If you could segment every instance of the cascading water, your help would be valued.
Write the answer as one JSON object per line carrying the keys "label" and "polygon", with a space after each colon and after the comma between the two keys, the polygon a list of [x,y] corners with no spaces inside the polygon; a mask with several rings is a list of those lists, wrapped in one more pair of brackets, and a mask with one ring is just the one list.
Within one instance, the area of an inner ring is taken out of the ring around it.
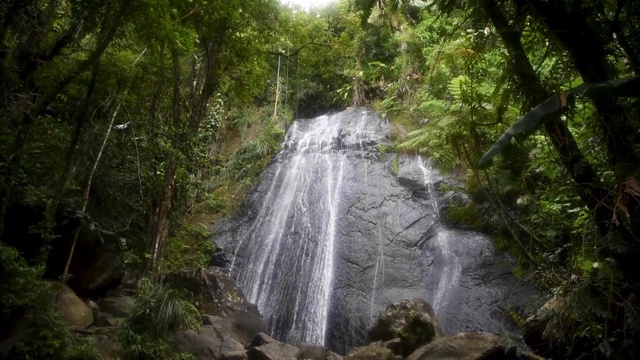
{"label": "cascading water", "polygon": [[438,203],[438,197],[436,193],[433,180],[435,171],[430,166],[426,165],[423,159],[419,158],[418,163],[424,177],[424,182],[432,208],[436,216],[435,241],[437,245],[434,261],[433,269],[439,269],[440,273],[434,277],[438,279],[433,298],[431,303],[437,316],[441,315],[444,308],[447,304],[452,291],[457,285],[462,271],[462,267],[459,258],[451,249],[450,243],[454,238],[454,234],[443,226],[440,214],[440,207]]}
{"label": "cascading water", "polygon": [[[250,301],[256,303],[266,319],[270,331],[278,337],[320,344],[324,343],[334,269],[334,253],[336,238],[336,231],[347,153],[364,149],[365,143],[385,134],[384,127],[388,125],[381,121],[373,123],[367,119],[368,114],[363,112],[360,118],[347,124],[340,116],[324,116],[307,123],[295,122],[289,131],[283,147],[276,173],[273,177],[259,214],[251,229],[242,236],[237,243],[231,268],[235,266],[235,255],[248,242],[255,248],[237,277]],[[281,256],[284,251],[290,256],[287,260]]]}
{"label": "cascading water", "polygon": [[390,126],[375,113],[364,109],[351,109],[338,114],[294,122],[288,132],[282,150],[264,172],[262,180],[248,196],[242,210],[220,224],[215,231],[217,248],[229,257],[221,263],[237,281],[249,300],[257,305],[272,336],[282,341],[322,344],[335,351],[341,352],[364,343],[368,330],[379,313],[389,304],[409,298],[422,298],[432,303],[445,331],[481,330],[496,331],[502,327],[495,321],[495,303],[506,298],[514,286],[495,266],[487,267],[487,261],[498,258],[487,238],[475,233],[448,229],[440,222],[438,196],[434,184],[436,173],[420,157],[386,154],[380,151],[390,145],[388,138]]}

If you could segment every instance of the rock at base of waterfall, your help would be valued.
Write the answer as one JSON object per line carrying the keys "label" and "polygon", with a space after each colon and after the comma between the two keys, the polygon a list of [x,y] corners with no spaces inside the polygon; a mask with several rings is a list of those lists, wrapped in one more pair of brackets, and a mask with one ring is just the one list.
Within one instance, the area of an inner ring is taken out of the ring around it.
{"label": "rock at base of waterfall", "polygon": [[212,268],[189,271],[182,271],[168,274],[164,283],[175,289],[183,289],[193,294],[194,304],[201,313],[216,317],[221,317],[232,324],[232,328],[227,327],[241,343],[247,343],[257,334],[266,330],[262,316],[255,305],[249,302],[234,280],[227,275]]}
{"label": "rock at base of waterfall", "polygon": [[515,358],[515,352],[508,351],[501,345],[497,336],[489,333],[459,333],[459,334],[442,337],[435,340],[429,344],[418,349],[406,359],[408,360],[507,360]]}
{"label": "rock at base of waterfall", "polygon": [[251,348],[247,351],[248,359],[251,360],[272,360],[293,359],[297,359],[300,355],[302,351],[297,347],[276,341],[273,341],[260,346]]}
{"label": "rock at base of waterfall", "polygon": [[397,338],[400,339],[399,349],[395,351],[398,355],[407,356],[412,353],[418,348],[443,335],[440,325],[432,307],[422,299],[408,299],[398,303],[389,305],[376,322],[372,329],[369,331],[368,340],[372,342],[377,341],[390,341]]}
{"label": "rock at base of waterfall", "polygon": [[170,342],[171,342],[177,352],[185,352],[191,354],[198,360],[208,360],[212,359],[227,360],[243,360],[247,359],[243,345],[227,334],[220,326],[204,325],[198,332],[190,331],[183,331],[176,334]]}
{"label": "rock at base of waterfall", "polygon": [[247,346],[247,348],[258,347],[272,342],[276,342],[277,341],[265,333],[263,332],[259,332],[254,338]]}
{"label": "rock at base of waterfall", "polygon": [[301,350],[301,354],[299,355],[299,359],[312,360],[342,360],[343,357],[323,347],[324,346],[302,343],[294,343],[293,345],[297,347]]}
{"label": "rock at base of waterfall", "polygon": [[386,347],[381,341],[377,341],[366,346],[356,348],[350,351],[348,355],[343,359],[348,360],[369,360],[373,359],[384,360],[400,360],[403,358],[401,356],[397,355],[390,349]]}

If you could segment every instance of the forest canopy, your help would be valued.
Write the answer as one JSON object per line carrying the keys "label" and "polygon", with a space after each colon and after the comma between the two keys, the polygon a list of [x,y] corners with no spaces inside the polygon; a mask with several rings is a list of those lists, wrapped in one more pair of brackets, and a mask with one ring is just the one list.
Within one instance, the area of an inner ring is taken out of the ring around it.
{"label": "forest canopy", "polygon": [[[473,200],[448,209],[448,221],[492,233],[498,244],[519,259],[516,273],[535,283],[544,295],[561,299],[567,306],[547,315],[552,331],[540,351],[558,357],[634,358],[640,343],[639,273],[635,266],[640,253],[640,117],[638,75],[640,68],[640,3],[626,0],[431,0],[342,0],[328,6],[305,9],[271,0],[225,1],[93,0],[7,0],[0,3],[0,237],[2,244],[3,277],[12,269],[34,282],[40,278],[59,279],[73,287],[82,287],[83,263],[77,258],[98,245],[112,248],[126,269],[125,282],[159,284],[170,271],[207,265],[213,252],[207,226],[234,211],[279,148],[290,121],[353,106],[370,106],[392,121],[393,151],[421,154],[460,179]],[[3,324],[25,310],[25,304],[1,302]],[[498,141],[491,166],[477,167],[482,157]],[[113,283],[86,292],[99,295]]]}

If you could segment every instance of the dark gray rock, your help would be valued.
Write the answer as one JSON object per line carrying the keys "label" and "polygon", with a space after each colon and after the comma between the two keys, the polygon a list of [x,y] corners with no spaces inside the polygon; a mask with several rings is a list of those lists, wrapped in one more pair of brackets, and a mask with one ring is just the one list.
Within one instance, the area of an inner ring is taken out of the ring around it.
{"label": "dark gray rock", "polygon": [[295,343],[291,345],[293,345],[301,350],[301,352],[298,356],[298,359],[315,360],[342,360],[342,356],[330,351],[324,347],[319,345],[308,344],[302,343]]}
{"label": "dark gray rock", "polygon": [[267,323],[267,332],[280,341],[324,344],[327,348],[340,353],[365,343],[367,332],[378,314],[390,304],[409,298],[424,299],[433,305],[444,332],[479,331],[497,332],[512,325],[505,309],[510,305],[516,308],[528,302],[533,291],[511,275],[509,258],[495,252],[489,238],[477,233],[447,229],[439,220],[438,204],[446,197],[438,189],[444,178],[416,156],[380,153],[379,147],[388,145],[388,124],[371,111],[353,109],[333,116],[295,122],[290,128],[283,150],[263,173],[262,180],[249,194],[241,210],[214,229],[214,241],[220,251],[216,262],[237,281],[249,300],[257,304]]}
{"label": "dark gray rock", "polygon": [[235,340],[221,328],[210,325],[204,325],[198,332],[188,331],[178,332],[170,341],[173,346],[175,352],[184,352],[192,354],[198,360],[209,360],[213,359],[228,360],[242,360],[247,358],[242,344]]}
{"label": "dark gray rock", "polygon": [[420,348],[408,357],[407,360],[507,360],[513,358],[513,354],[506,352],[504,347],[500,343],[498,337],[494,335],[486,333],[462,333],[454,335],[446,336],[435,340],[431,343]]}
{"label": "dark gray rock", "polygon": [[247,301],[243,293],[234,280],[225,274],[212,268],[207,269],[198,269],[194,271],[185,271],[168,274],[164,283],[173,288],[185,290],[192,294],[194,298],[194,304],[198,309],[202,313],[225,319],[225,328],[243,343],[249,342],[256,334],[266,331],[262,317],[256,306]]}
{"label": "dark gray rock", "polygon": [[110,296],[102,299],[98,304],[100,312],[110,315],[115,318],[125,318],[129,316],[135,305],[135,298],[128,296]]}
{"label": "dark gray rock", "polygon": [[117,326],[125,320],[121,318],[116,318],[109,314],[104,313],[102,312],[98,312],[96,318],[95,316],[95,321],[94,325],[100,327],[110,327]]}
{"label": "dark gray rock", "polygon": [[352,350],[345,356],[344,360],[371,360],[375,359],[380,360],[402,360],[402,357],[393,353],[389,348],[385,347],[382,343],[378,341],[363,347],[359,347]]}
{"label": "dark gray rock", "polygon": [[299,357],[301,353],[300,349],[294,346],[280,342],[274,341],[265,344],[261,346],[251,348],[247,351],[248,359],[251,360],[276,360],[295,359]]}
{"label": "dark gray rock", "polygon": [[[380,316],[368,334],[368,341],[372,342],[379,341],[392,341],[395,339],[400,339],[400,347],[393,352],[404,357],[409,355],[419,347],[425,345],[436,338],[442,336],[443,333],[432,307],[422,299],[408,299],[395,304],[390,305]],[[383,344],[393,350],[393,346],[398,344],[391,342]]]}
{"label": "dark gray rock", "polygon": [[253,340],[247,345],[247,348],[256,347],[258,347],[272,342],[276,342],[276,340],[272,338],[268,335],[262,332],[258,334],[257,334]]}
{"label": "dark gray rock", "polygon": [[394,354],[398,355],[402,354],[402,342],[400,338],[396,338],[391,340],[383,342],[383,346],[391,350]]}

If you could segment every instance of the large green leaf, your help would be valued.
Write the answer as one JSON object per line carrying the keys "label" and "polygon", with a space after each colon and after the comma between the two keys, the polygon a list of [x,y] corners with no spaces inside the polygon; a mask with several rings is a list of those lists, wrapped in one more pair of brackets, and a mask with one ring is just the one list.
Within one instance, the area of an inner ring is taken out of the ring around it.
{"label": "large green leaf", "polygon": [[583,84],[575,88],[570,89],[564,93],[556,94],[550,97],[526,114],[506,131],[481,159],[476,167],[481,168],[485,168],[491,165],[493,157],[501,153],[510,142],[514,136],[521,136],[526,138],[538,128],[546,123],[554,117],[560,115],[562,111],[568,109],[568,105],[575,95],[585,95],[591,97],[611,96],[618,97],[640,97],[640,76],[636,76],[604,82],[591,84]]}
{"label": "large green leaf", "polygon": [[506,146],[510,144],[513,136],[521,136],[525,137],[533,133],[536,129],[561,112],[567,105],[563,106],[560,95],[557,94],[552,96],[537,106],[532,110],[526,114],[509,128],[480,160],[477,166],[481,169],[491,165],[492,158],[503,151]]}

